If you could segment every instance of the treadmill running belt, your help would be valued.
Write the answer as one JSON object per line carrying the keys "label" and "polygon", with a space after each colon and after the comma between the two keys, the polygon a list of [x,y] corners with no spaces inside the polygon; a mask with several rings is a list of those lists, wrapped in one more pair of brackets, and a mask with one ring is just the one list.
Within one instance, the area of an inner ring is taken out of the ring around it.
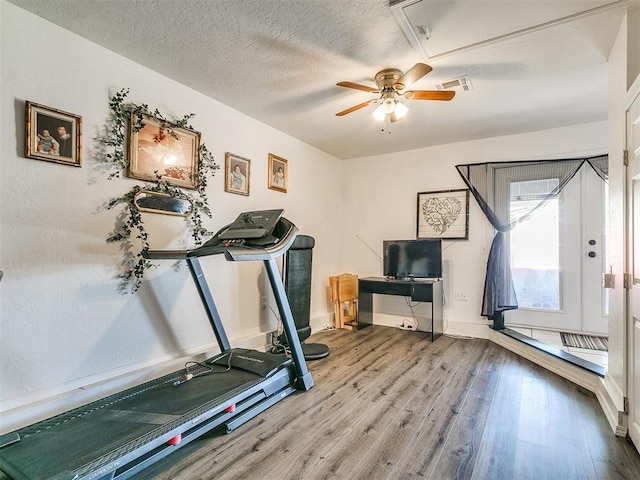
{"label": "treadmill running belt", "polygon": [[[285,387],[291,383],[291,373],[288,368],[283,368],[267,379],[245,371],[235,370],[198,376],[175,387],[174,382],[183,377],[177,372],[111,396],[17,431],[20,436],[20,441],[0,449],[0,468],[11,476],[26,478],[56,478],[64,472],[73,472],[81,479],[85,473],[90,478],[101,478],[96,473],[107,466],[105,473],[115,464],[126,464],[125,456],[141,448],[149,449],[150,442],[182,426],[182,431],[208,419],[238,400],[264,389],[263,383],[268,383],[270,390]],[[74,450],[71,456],[68,451],[72,444]]]}

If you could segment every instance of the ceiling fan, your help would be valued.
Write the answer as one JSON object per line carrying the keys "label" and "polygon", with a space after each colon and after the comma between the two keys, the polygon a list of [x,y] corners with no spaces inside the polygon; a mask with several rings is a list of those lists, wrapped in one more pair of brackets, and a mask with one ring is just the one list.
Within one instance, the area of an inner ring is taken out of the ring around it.
{"label": "ceiling fan", "polygon": [[432,67],[423,63],[417,63],[404,74],[400,70],[392,68],[381,70],[375,76],[375,81],[377,88],[346,81],[337,83],[338,86],[360,90],[380,95],[376,98],[359,104],[337,113],[336,116],[343,116],[373,104],[378,104],[378,108],[374,112],[374,117],[383,120],[388,114],[392,123],[400,120],[409,109],[399,101],[399,96],[409,100],[431,100],[450,101],[455,95],[455,91],[425,90],[406,90],[406,88],[433,70]]}

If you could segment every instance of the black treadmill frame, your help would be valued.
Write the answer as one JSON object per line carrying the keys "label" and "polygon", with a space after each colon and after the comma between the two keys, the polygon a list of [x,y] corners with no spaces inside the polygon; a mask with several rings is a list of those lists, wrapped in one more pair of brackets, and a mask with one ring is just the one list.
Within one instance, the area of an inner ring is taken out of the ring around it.
{"label": "black treadmill frame", "polygon": [[[251,261],[262,260],[267,272],[285,332],[290,340],[291,358],[284,361],[276,373],[266,378],[243,384],[215,398],[229,397],[212,406],[213,400],[171,422],[155,429],[139,438],[123,443],[107,454],[101,456],[72,471],[54,472],[52,480],[83,479],[100,480],[128,478],[205,433],[222,425],[230,432],[297,390],[306,391],[313,387],[313,380],[307,368],[284,286],[274,259],[288,251],[298,232],[297,227],[282,217],[276,228],[280,239],[272,245],[261,248],[216,241],[216,236],[200,248],[187,251],[143,251],[145,258],[164,259],[185,259],[199,294],[221,352],[214,359],[233,351],[230,344],[198,257],[223,253],[228,261]],[[143,390],[149,386],[155,387],[179,378],[181,370],[115,394],[7,434],[0,437],[0,467],[5,474],[16,480],[28,478],[19,467],[2,458],[3,449],[20,445],[20,433],[26,435],[48,425],[57,424],[92,411],[111,400],[125,397]],[[177,445],[169,445],[168,441],[179,435],[183,437]],[[235,410],[231,412],[225,409],[234,404]]]}

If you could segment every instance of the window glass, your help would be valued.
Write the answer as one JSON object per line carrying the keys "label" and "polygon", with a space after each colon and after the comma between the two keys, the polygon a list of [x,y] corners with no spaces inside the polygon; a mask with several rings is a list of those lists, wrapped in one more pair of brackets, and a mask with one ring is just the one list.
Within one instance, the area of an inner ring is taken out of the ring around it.
{"label": "window glass", "polygon": [[[510,257],[514,286],[520,308],[531,308],[553,310],[561,310],[561,299],[560,230],[559,226],[560,210],[560,199],[555,197],[533,212],[531,217],[517,225],[510,233]],[[510,182],[510,218],[519,218],[524,211],[534,209],[558,184],[558,179],[548,179],[517,182]]]}

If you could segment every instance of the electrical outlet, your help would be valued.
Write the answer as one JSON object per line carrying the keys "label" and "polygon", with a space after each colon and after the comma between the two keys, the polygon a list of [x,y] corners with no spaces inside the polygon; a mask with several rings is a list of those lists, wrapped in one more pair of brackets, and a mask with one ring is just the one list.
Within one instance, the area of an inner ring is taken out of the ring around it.
{"label": "electrical outlet", "polygon": [[261,299],[261,309],[266,309],[268,306],[268,297],[266,296],[262,296]]}
{"label": "electrical outlet", "polygon": [[467,301],[468,299],[467,292],[463,291],[455,291],[455,300],[458,301]]}

